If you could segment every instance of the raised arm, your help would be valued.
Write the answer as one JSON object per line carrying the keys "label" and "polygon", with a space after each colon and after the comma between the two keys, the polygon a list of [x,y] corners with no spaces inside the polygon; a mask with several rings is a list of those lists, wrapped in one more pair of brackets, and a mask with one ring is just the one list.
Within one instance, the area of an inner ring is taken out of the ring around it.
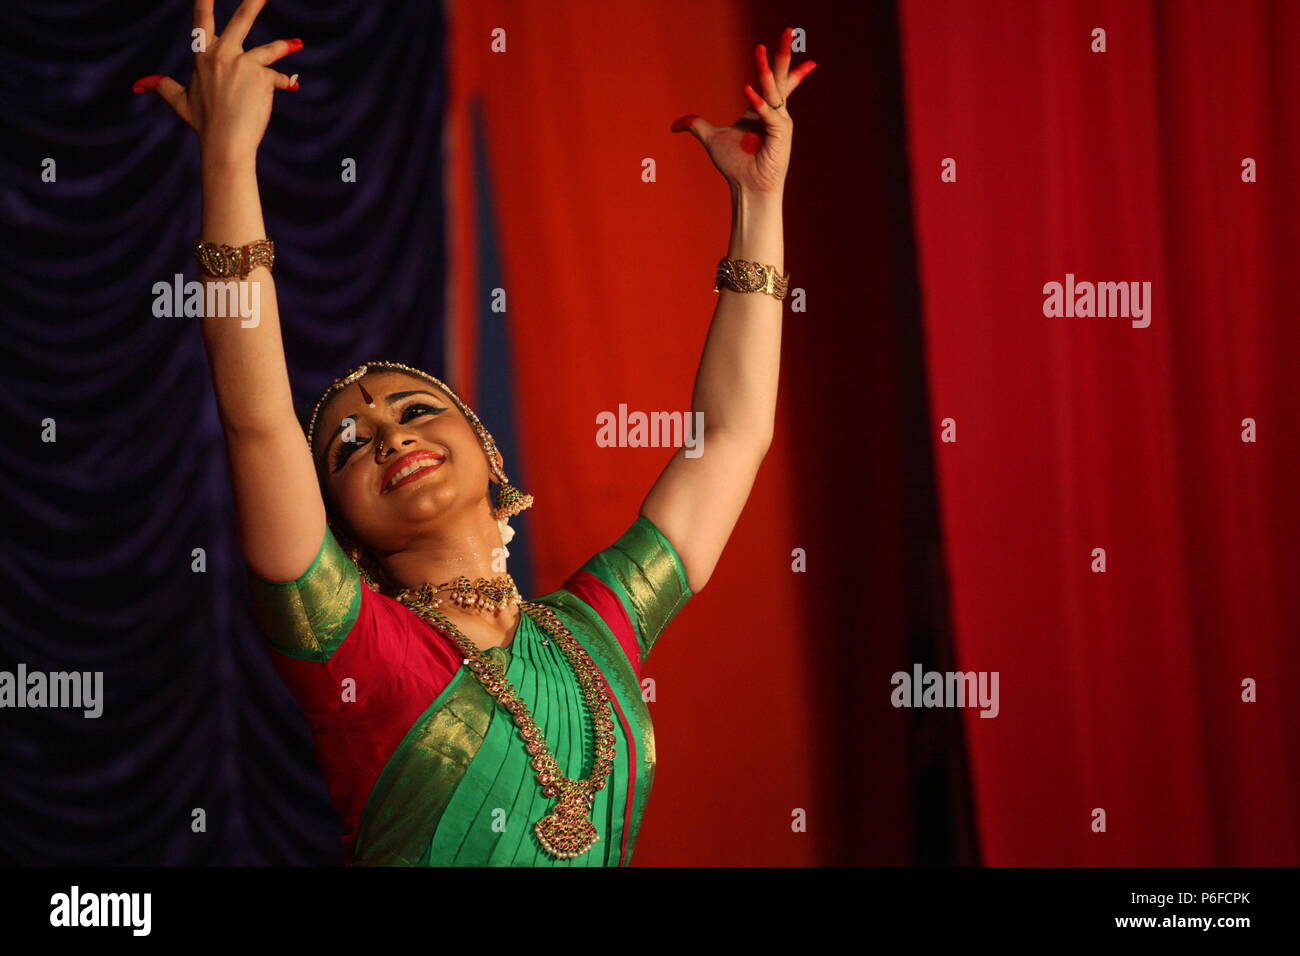
{"label": "raised arm", "polygon": [[[675,453],[642,504],[640,513],[654,523],[675,547],[686,570],[691,591],[697,593],[706,585],[741,513],[773,435],[777,391],[783,302],[766,293],[721,289],[696,378],[691,409],[703,417],[703,453],[689,458],[685,447]],[[729,183],[733,202],[732,225],[727,257],[747,259],[785,273],[781,203],[793,128],[785,100],[816,64],[809,60],[791,72],[791,30],[786,29],[772,71],[763,45],[756,47],[761,95],[746,84],[745,90],[752,106],[734,125],[718,129],[697,115],[682,117],[673,124],[673,131],[688,130],[703,143],[713,162]]]}
{"label": "raised arm", "polygon": [[[252,572],[269,581],[297,579],[315,559],[325,535],[325,511],[311,455],[294,413],[281,336],[275,286],[269,269],[260,265],[247,274],[244,303],[256,306],[248,317],[231,308],[232,316],[205,315],[201,326],[227,446],[242,550]],[[266,237],[256,179],[256,152],[268,122],[275,90],[297,89],[291,79],[268,65],[302,47],[301,40],[279,40],[244,52],[243,43],[265,0],[243,0],[219,38],[214,31],[213,0],[195,0],[194,27],[201,31],[206,49],[196,53],[194,72],[188,89],[169,77],[150,76],[136,82],[135,92],[157,92],[199,134],[202,186],[202,241],[238,248]],[[217,280],[203,273],[204,286]]]}

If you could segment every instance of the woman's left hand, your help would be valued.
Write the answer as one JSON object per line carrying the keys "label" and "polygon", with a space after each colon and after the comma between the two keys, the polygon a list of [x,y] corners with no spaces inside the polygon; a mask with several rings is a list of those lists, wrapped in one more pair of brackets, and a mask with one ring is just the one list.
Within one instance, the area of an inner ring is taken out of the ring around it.
{"label": "woman's left hand", "polygon": [[766,48],[760,44],[755,49],[760,83],[758,93],[747,83],[743,89],[752,106],[732,126],[716,127],[698,115],[690,114],[681,117],[672,124],[672,132],[689,131],[702,142],[715,166],[733,187],[745,192],[778,194],[782,192],[789,163],[793,126],[788,103],[789,96],[799,84],[817,65],[809,59],[793,70],[789,70],[793,29],[788,28],[783,32],[774,70],[769,66]]}

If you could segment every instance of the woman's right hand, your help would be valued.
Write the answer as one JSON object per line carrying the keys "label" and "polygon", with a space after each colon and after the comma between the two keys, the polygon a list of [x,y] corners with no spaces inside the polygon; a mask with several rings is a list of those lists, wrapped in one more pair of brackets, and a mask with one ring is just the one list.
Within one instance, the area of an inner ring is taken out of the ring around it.
{"label": "woman's right hand", "polygon": [[195,53],[194,71],[189,87],[183,87],[170,77],[155,75],[140,78],[133,87],[136,93],[156,92],[197,132],[203,153],[223,159],[245,159],[254,155],[268,124],[275,90],[298,90],[297,80],[268,67],[272,63],[303,48],[301,39],[279,40],[245,51],[242,45],[265,0],[244,0],[233,15],[219,38],[214,29],[213,0],[194,0],[194,29],[201,31],[204,50]]}

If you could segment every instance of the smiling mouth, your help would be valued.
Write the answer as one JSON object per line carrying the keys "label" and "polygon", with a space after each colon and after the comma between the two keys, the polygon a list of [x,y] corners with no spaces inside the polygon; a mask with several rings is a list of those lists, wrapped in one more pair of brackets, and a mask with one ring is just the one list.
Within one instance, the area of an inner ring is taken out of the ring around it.
{"label": "smiling mouth", "polygon": [[428,454],[424,454],[417,459],[399,469],[381,490],[381,494],[386,494],[402,486],[421,479],[441,466],[445,460],[443,456]]}

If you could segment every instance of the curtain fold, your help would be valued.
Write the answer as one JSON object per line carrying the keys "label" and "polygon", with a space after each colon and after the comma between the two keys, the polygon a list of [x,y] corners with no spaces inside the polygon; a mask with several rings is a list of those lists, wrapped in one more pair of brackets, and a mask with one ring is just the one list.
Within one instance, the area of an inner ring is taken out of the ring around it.
{"label": "curtain fold", "polygon": [[[157,72],[190,82],[193,3],[122,4],[87,1],[0,7],[3,46],[0,191],[7,240],[0,274],[5,298],[0,414],[10,429],[0,475],[6,517],[0,554],[0,669],[103,671],[103,716],[52,709],[4,710],[0,727],[0,861],[16,864],[322,865],[339,861],[337,826],[311,747],[306,720],[271,668],[252,621],[236,534],[224,444],[197,320],[154,314],[154,283],[196,278],[190,243],[200,232],[200,185],[195,135],[159,97],[132,94],[133,80]],[[370,3],[277,0],[260,13],[247,43],[301,36],[306,47],[276,67],[301,74],[301,91],[279,93],[259,154],[259,185],[268,232],[278,245],[275,273],[288,366],[298,412],[304,417],[328,382],[363,360],[388,357],[436,370],[441,354],[443,26],[437,6],[426,2]],[[222,30],[237,4],[218,2],[215,19]],[[45,419],[53,420],[57,441],[42,441]]]}
{"label": "curtain fold", "polygon": [[[967,2],[902,0],[900,12],[913,184],[935,450],[960,669],[1001,673],[1001,712],[995,720],[966,712],[978,828],[985,862],[993,864],[1139,865],[1294,864],[1300,858],[1295,683],[1300,674],[1296,481],[1300,418],[1293,366],[1300,344],[1287,287],[1300,244],[1295,221],[1298,63],[1290,47],[1300,28],[1296,5],[1256,1],[1233,4]],[[1150,282],[1149,316],[1047,315],[1051,283]],[[1243,182],[1243,163],[1256,165],[1258,181]],[[1257,684],[1257,701],[1245,702],[1243,684]],[[940,438],[950,418],[957,440]],[[1253,421],[1258,440],[1242,441]]]}

